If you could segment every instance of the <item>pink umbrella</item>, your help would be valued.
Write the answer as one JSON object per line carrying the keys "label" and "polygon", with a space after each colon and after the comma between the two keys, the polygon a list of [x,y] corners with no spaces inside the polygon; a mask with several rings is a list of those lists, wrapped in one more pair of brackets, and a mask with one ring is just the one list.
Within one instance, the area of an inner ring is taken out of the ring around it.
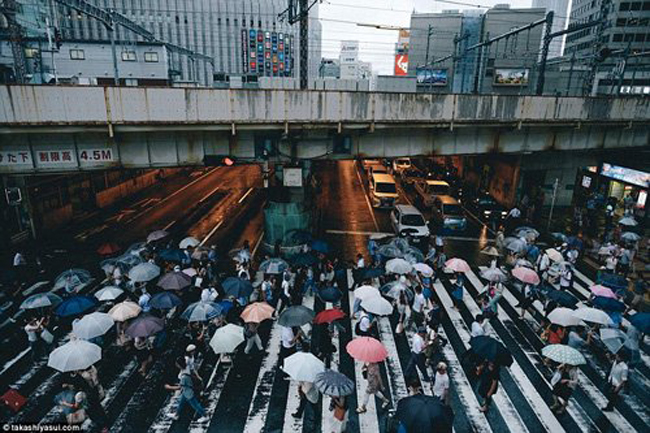
{"label": "pink umbrella", "polygon": [[471,270],[470,267],[466,261],[462,259],[456,258],[452,258],[445,263],[445,268],[455,272],[468,272]]}
{"label": "pink umbrella", "polygon": [[388,355],[387,351],[383,344],[375,338],[369,337],[357,337],[348,343],[346,347],[347,352],[356,360],[364,362],[375,363],[383,361]]}
{"label": "pink umbrella", "polygon": [[608,298],[617,299],[617,295],[609,288],[601,285],[595,285],[590,287],[591,292],[596,296],[606,297]]}
{"label": "pink umbrella", "polygon": [[512,275],[519,280],[525,283],[534,285],[538,285],[540,282],[540,278],[534,270],[521,266],[523,267],[518,267],[512,270]]}

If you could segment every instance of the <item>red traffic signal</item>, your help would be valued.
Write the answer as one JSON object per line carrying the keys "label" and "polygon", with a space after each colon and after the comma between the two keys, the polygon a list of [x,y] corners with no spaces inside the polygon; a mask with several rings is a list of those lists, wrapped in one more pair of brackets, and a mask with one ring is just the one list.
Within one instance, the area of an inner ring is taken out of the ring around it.
{"label": "red traffic signal", "polygon": [[237,162],[235,158],[228,155],[205,155],[203,161],[205,166],[233,166]]}

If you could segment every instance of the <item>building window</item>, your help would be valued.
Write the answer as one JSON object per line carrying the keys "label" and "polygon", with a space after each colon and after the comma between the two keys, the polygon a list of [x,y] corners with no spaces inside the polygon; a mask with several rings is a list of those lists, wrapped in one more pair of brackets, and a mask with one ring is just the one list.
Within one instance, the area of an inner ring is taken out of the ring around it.
{"label": "building window", "polygon": [[642,4],[641,2],[634,2],[630,4],[630,10],[633,11],[637,11],[641,10]]}
{"label": "building window", "polygon": [[129,86],[134,87],[138,86],[138,81],[137,79],[127,78],[123,81],[125,81],[125,86]]}
{"label": "building window", "polygon": [[619,11],[628,11],[630,8],[630,3],[628,2],[621,2],[619,7]]}
{"label": "building window", "polygon": [[125,61],[137,61],[137,59],[135,51],[123,51],[122,54],[122,60]]}
{"label": "building window", "polygon": [[646,11],[650,11],[650,1],[649,3],[648,1],[643,3],[643,10]]}
{"label": "building window", "polygon": [[144,58],[145,62],[148,62],[155,63],[159,62],[159,57],[157,52],[145,52],[144,54]]}
{"label": "building window", "polygon": [[25,57],[28,58],[35,58],[38,53],[38,49],[34,48],[25,48]]}
{"label": "building window", "polygon": [[84,50],[80,49],[70,49],[69,51],[71,60],[85,60],[85,55]]}
{"label": "building window", "polygon": [[644,42],[645,40],[645,34],[641,33],[635,35],[635,41],[638,42]]}

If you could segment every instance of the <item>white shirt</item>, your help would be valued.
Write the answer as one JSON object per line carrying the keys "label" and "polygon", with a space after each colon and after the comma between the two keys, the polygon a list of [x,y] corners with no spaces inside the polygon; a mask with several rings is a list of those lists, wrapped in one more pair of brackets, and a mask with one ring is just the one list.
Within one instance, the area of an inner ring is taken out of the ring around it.
{"label": "white shirt", "polygon": [[613,385],[614,387],[618,387],[622,382],[627,381],[628,377],[628,365],[624,362],[614,362],[608,378],[609,383]]}
{"label": "white shirt", "polygon": [[368,315],[365,314],[361,316],[359,326],[361,331],[366,332],[367,332],[370,327],[370,323],[371,323],[370,319]]}
{"label": "white shirt", "polygon": [[572,272],[568,269],[561,273],[560,286],[565,287],[566,287],[570,286],[571,282]]}
{"label": "white shirt", "polygon": [[544,271],[548,269],[550,262],[550,257],[548,256],[549,255],[545,253],[540,257],[539,262],[539,269],[540,271]]}
{"label": "white shirt", "polygon": [[412,310],[418,313],[422,313],[424,308],[425,303],[426,301],[422,293],[420,293],[415,295],[413,302]]}
{"label": "white shirt", "polygon": [[290,298],[290,290],[291,286],[289,281],[285,280],[283,280],[281,285],[284,295],[288,298]]}
{"label": "white shirt", "polygon": [[442,374],[438,371],[435,376],[433,387],[433,394],[438,397],[442,399],[446,396],[449,388],[449,377],[446,372]]}
{"label": "white shirt", "polygon": [[38,336],[37,332],[39,328],[39,325],[33,325],[28,323],[24,328],[25,332],[26,332],[28,337],[28,341],[33,342],[37,341],[38,340]]}
{"label": "white shirt", "polygon": [[483,327],[479,322],[475,321],[471,323],[471,336],[474,337],[481,336],[485,335],[485,331]]}
{"label": "white shirt", "polygon": [[416,354],[417,354],[421,353],[424,348],[425,343],[423,339],[420,335],[421,334],[417,333],[413,335],[411,351]]}
{"label": "white shirt", "polygon": [[295,343],[293,340],[295,336],[291,327],[283,327],[282,332],[281,338],[283,347],[288,349],[294,347]]}
{"label": "white shirt", "polygon": [[613,271],[616,269],[617,263],[617,258],[613,256],[609,256],[606,260],[605,262],[605,266],[607,270]]}
{"label": "white shirt", "polygon": [[363,257],[359,258],[356,265],[358,269],[361,269],[365,267],[365,261]]}
{"label": "white shirt", "polygon": [[216,289],[212,288],[206,288],[202,290],[201,295],[201,301],[204,302],[214,302],[216,299],[218,295]]}
{"label": "white shirt", "polygon": [[13,262],[13,266],[21,266],[26,264],[25,261],[25,260],[21,253],[17,252],[14,257]]}

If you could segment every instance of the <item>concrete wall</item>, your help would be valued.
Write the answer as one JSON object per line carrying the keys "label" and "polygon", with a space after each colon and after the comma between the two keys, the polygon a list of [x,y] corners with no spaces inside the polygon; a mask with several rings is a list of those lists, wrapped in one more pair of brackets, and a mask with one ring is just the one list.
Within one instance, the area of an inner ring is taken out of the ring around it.
{"label": "concrete wall", "polygon": [[416,93],[416,77],[385,75],[378,75],[377,80],[376,91],[381,92],[404,93]]}
{"label": "concrete wall", "polygon": [[[158,170],[148,172],[141,176],[132,179],[115,186],[99,192],[95,196],[97,207],[102,208],[108,207],[125,198],[145,188],[154,184],[157,180]],[[166,177],[174,174],[179,169],[163,169],[163,175]]]}

